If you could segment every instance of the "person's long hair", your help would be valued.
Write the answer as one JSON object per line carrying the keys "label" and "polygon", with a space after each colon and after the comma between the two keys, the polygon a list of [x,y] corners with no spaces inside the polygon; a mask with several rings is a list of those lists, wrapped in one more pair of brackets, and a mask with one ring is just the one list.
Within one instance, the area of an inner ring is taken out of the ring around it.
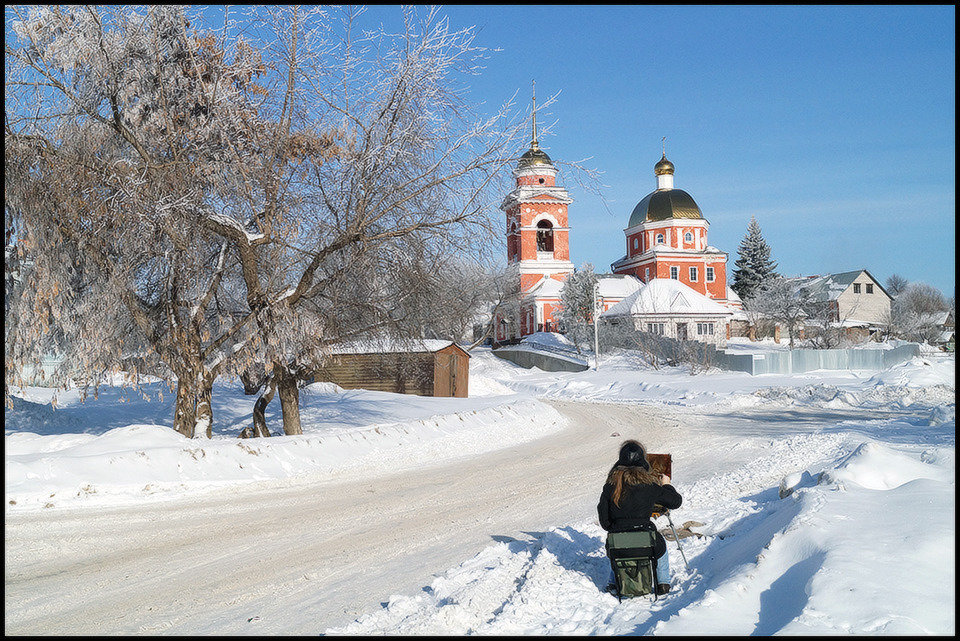
{"label": "person's long hair", "polygon": [[616,506],[619,507],[624,485],[660,484],[660,475],[652,471],[649,463],[646,458],[646,449],[638,442],[634,440],[628,440],[621,445],[619,461],[609,472],[606,483],[613,486],[611,498]]}

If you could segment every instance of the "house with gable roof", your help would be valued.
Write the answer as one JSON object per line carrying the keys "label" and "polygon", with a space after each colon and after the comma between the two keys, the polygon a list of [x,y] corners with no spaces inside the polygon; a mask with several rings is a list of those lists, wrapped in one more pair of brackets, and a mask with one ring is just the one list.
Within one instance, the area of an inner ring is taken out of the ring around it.
{"label": "house with gable roof", "polygon": [[877,280],[865,268],[846,272],[788,279],[793,285],[797,295],[804,294],[812,303],[828,303],[833,321],[847,327],[865,327],[872,331],[880,330],[888,323],[893,299]]}

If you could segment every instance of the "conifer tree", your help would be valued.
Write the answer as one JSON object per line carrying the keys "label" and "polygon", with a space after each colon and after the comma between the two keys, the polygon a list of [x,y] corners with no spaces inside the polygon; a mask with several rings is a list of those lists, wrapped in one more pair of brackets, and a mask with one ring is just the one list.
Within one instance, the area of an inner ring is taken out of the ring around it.
{"label": "conifer tree", "polygon": [[734,272],[732,288],[743,301],[753,297],[758,290],[765,282],[777,275],[775,271],[777,264],[770,259],[771,249],[763,237],[760,227],[755,218],[751,217],[746,234],[741,241],[738,249],[739,257],[735,264],[737,268]]}

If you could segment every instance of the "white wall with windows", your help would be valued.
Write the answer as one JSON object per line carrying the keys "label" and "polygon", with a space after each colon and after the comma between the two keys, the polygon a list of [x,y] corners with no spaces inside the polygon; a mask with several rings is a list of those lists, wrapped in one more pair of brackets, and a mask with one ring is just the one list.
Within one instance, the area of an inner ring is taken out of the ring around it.
{"label": "white wall with windows", "polygon": [[640,316],[634,317],[634,325],[637,330],[681,340],[695,340],[712,344],[720,349],[726,347],[727,317],[705,316],[698,317],[691,315],[667,317],[661,316],[655,318]]}

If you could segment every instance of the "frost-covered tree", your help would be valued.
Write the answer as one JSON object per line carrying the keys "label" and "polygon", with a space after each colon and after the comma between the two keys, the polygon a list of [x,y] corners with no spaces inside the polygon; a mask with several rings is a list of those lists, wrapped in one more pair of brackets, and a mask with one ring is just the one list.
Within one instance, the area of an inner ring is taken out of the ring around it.
{"label": "frost-covered tree", "polygon": [[781,277],[775,277],[768,280],[757,289],[753,297],[744,300],[744,304],[751,309],[756,310],[782,325],[787,329],[790,349],[794,348],[795,340],[812,310],[809,295],[803,288],[798,289],[789,281]]}
{"label": "frost-covered tree", "polygon": [[17,370],[36,356],[44,330],[53,322],[64,329],[65,371],[86,373],[124,367],[123,345],[131,341],[155,356],[178,391],[174,427],[186,435],[210,433],[212,381],[220,375],[262,368],[267,377],[264,398],[280,393],[285,434],[300,433],[297,378],[323,357],[325,346],[376,331],[413,333],[411,315],[395,313],[421,284],[409,250],[427,264],[454,246],[468,252],[493,226],[485,215],[495,209],[499,176],[515,150],[521,122],[507,118],[507,107],[484,117],[465,101],[460,77],[476,72],[472,29],[454,30],[432,10],[423,19],[407,8],[402,34],[359,30],[357,10],[268,5],[226,10],[220,27],[201,11],[178,6],[46,7],[7,10],[15,37],[6,46],[6,196],[22,243],[36,258],[36,273],[22,306],[37,312],[20,318],[17,343],[26,347],[9,362]]}
{"label": "frost-covered tree", "polygon": [[892,274],[885,282],[886,289],[890,296],[896,298],[909,284],[909,280],[898,274]]}
{"label": "frost-covered tree", "polygon": [[731,287],[743,301],[753,298],[757,290],[770,279],[776,277],[776,262],[771,260],[771,249],[763,237],[760,227],[755,218],[751,217],[746,234],[739,244],[738,251],[739,257],[735,263],[736,267],[733,274],[733,282]]}
{"label": "frost-covered tree", "polygon": [[591,263],[586,263],[581,267],[573,271],[564,282],[561,291],[560,309],[558,315],[559,324],[566,336],[572,340],[579,354],[581,343],[589,343],[593,335],[594,310],[595,300],[594,288],[599,279]]}
{"label": "frost-covered tree", "polygon": [[466,282],[466,286],[477,291],[479,302],[474,318],[482,319],[482,332],[466,349],[471,350],[484,342],[495,333],[495,326],[499,319],[508,318],[515,318],[519,316],[521,295],[519,270],[516,263],[503,266],[489,266],[476,275],[474,280]]}
{"label": "frost-covered tree", "polygon": [[913,282],[906,286],[894,300],[891,305],[890,320],[890,334],[912,341],[934,343],[939,337],[942,331],[940,322],[945,312],[951,311],[951,305],[939,290],[928,284],[921,282]]}
{"label": "frost-covered tree", "polygon": [[[34,263],[17,315],[11,377],[51,349],[64,360],[54,378],[62,383],[67,375],[95,385],[101,372],[129,367],[129,352],[164,365],[150,373],[165,374],[178,385],[174,427],[188,436],[209,427],[211,384],[241,332],[245,315],[235,304],[224,275],[233,262],[221,237],[202,223],[211,202],[227,203],[229,178],[221,170],[228,138],[243,147],[239,124],[253,112],[243,104],[251,69],[259,64],[251,53],[238,51],[228,61],[214,42],[191,31],[182,7],[155,7],[145,11],[83,7],[12,8],[14,40],[6,45],[5,195],[20,244]],[[51,327],[61,340],[50,345]]]}

